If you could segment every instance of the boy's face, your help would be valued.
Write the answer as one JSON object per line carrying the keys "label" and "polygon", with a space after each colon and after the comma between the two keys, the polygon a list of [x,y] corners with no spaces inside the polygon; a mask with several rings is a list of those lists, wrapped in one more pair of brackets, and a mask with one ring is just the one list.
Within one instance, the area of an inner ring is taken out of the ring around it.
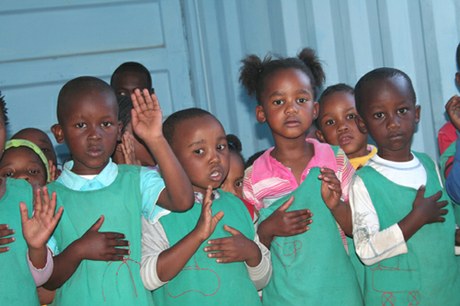
{"label": "boy's face", "polygon": [[18,179],[24,179],[30,183],[35,188],[44,186],[46,183],[46,175],[47,177],[46,169],[39,157],[31,149],[24,147],[14,147],[16,148],[11,148],[5,151],[0,163],[0,177],[12,177]]}
{"label": "boy's face", "polygon": [[358,114],[355,105],[354,97],[350,92],[340,91],[331,94],[324,98],[320,106],[318,120],[320,128],[317,132],[317,138],[323,142],[326,142],[332,145],[337,145],[341,147],[349,158],[354,158],[367,155],[367,133],[364,133],[358,128],[356,120]]}
{"label": "boy's face", "polygon": [[281,69],[268,77],[265,82],[265,88],[261,97],[261,105],[257,106],[256,111],[256,117],[259,122],[267,122],[272,132],[275,142],[280,138],[294,139],[300,137],[304,139],[307,131],[311,126],[316,117],[318,105],[314,100],[314,96],[310,80],[306,74],[298,69]]}
{"label": "boy's face", "polygon": [[407,161],[412,158],[410,151],[412,138],[420,117],[420,107],[415,105],[414,99],[408,87],[409,85],[403,77],[393,77],[393,78],[377,81],[367,87],[363,93],[366,98],[363,104],[363,114],[362,118],[366,125],[369,133],[376,142],[379,156],[385,159],[393,161]]}
{"label": "boy's face", "polygon": [[63,113],[64,122],[60,122],[53,131],[58,142],[61,143],[65,141],[70,151],[74,163],[72,171],[81,175],[92,175],[100,173],[107,164],[115,148],[120,133],[121,127],[118,121],[117,104],[115,96],[109,92],[100,92],[90,91],[79,94],[71,99]]}
{"label": "boy's face", "polygon": [[243,197],[243,187],[244,169],[244,165],[242,161],[240,156],[235,152],[230,152],[229,167],[228,175],[222,184],[221,188],[225,191],[232,193],[237,196],[241,198]]}
{"label": "boy's face", "polygon": [[142,89],[146,88],[151,90],[151,86],[147,80],[144,74],[138,72],[126,71],[116,75],[111,85],[117,94],[130,96],[136,88]]}
{"label": "boy's face", "polygon": [[225,133],[221,125],[217,120],[210,116],[206,115],[198,118],[184,120],[177,125],[174,134],[174,138],[171,147],[188,176],[193,186],[194,191],[205,194],[206,190],[209,185],[214,189],[219,187],[227,175],[229,167],[229,152]]}

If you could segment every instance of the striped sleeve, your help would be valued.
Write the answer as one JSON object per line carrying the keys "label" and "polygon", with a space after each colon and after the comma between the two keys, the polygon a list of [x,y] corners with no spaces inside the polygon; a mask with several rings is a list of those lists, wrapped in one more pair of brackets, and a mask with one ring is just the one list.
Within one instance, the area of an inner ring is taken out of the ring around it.
{"label": "striped sleeve", "polygon": [[355,173],[355,170],[347,157],[345,153],[342,149],[339,149],[336,154],[337,170],[336,174],[341,183],[342,193],[342,199],[347,202],[349,198],[349,190],[353,177]]}

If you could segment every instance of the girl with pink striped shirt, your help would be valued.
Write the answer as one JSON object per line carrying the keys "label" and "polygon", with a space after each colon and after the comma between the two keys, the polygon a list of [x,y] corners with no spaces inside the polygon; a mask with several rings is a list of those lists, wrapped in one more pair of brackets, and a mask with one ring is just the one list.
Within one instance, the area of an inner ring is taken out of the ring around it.
{"label": "girl with pink striped shirt", "polygon": [[[315,139],[307,138],[308,133],[318,115],[318,105],[316,99],[325,77],[318,59],[312,49],[304,48],[297,57],[283,58],[273,58],[268,54],[263,60],[253,54],[242,60],[240,80],[250,96],[254,94],[257,100],[256,115],[257,121],[262,123],[266,122],[271,130],[275,145],[258,158],[246,172],[243,187],[244,198],[256,207],[260,214],[258,232],[260,239],[272,252],[273,275],[271,281],[263,291],[263,305],[362,305],[362,298],[357,279],[341,237],[341,228],[346,234],[351,235],[351,213],[348,201],[348,187],[354,171],[345,154],[340,148],[320,143]],[[311,227],[312,215],[315,222]]]}

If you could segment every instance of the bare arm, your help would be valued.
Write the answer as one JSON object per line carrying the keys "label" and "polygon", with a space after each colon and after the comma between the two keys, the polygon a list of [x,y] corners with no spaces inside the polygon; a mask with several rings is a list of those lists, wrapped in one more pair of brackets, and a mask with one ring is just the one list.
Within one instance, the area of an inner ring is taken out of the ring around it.
{"label": "bare arm", "polygon": [[191,183],[186,174],[163,135],[162,130],[162,114],[157,97],[146,89],[141,92],[137,88],[131,97],[133,102],[132,119],[132,124],[134,132],[142,139],[156,160],[160,168],[166,187],[161,193],[158,201],[164,208],[175,211],[183,211],[189,209],[193,204],[193,191]]}
{"label": "bare arm", "polygon": [[324,201],[330,210],[339,225],[347,236],[352,236],[352,220],[351,209],[348,201],[343,201],[340,199],[342,194],[341,184],[336,176],[334,171],[330,169],[326,168],[322,168],[321,173],[319,177],[322,181],[321,188],[321,193]]}

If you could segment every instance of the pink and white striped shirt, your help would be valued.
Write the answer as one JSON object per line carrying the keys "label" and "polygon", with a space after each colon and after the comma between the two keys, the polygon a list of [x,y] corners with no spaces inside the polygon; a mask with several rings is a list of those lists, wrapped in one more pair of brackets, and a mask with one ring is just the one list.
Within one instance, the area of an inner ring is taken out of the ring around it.
{"label": "pink and white striped shirt", "polygon": [[[292,192],[299,186],[292,171],[270,155],[274,148],[274,146],[266,151],[255,161],[253,165],[246,170],[243,185],[243,192],[244,198],[258,210],[262,208],[270,206],[276,200]],[[333,169],[341,183],[342,191],[342,198],[344,201],[348,200],[349,186],[353,175],[355,171],[342,149],[338,149],[337,155],[335,155],[330,145],[323,143],[311,138],[305,140],[313,145],[315,153],[302,173],[301,178],[302,183],[310,171],[314,167],[321,167]]]}

